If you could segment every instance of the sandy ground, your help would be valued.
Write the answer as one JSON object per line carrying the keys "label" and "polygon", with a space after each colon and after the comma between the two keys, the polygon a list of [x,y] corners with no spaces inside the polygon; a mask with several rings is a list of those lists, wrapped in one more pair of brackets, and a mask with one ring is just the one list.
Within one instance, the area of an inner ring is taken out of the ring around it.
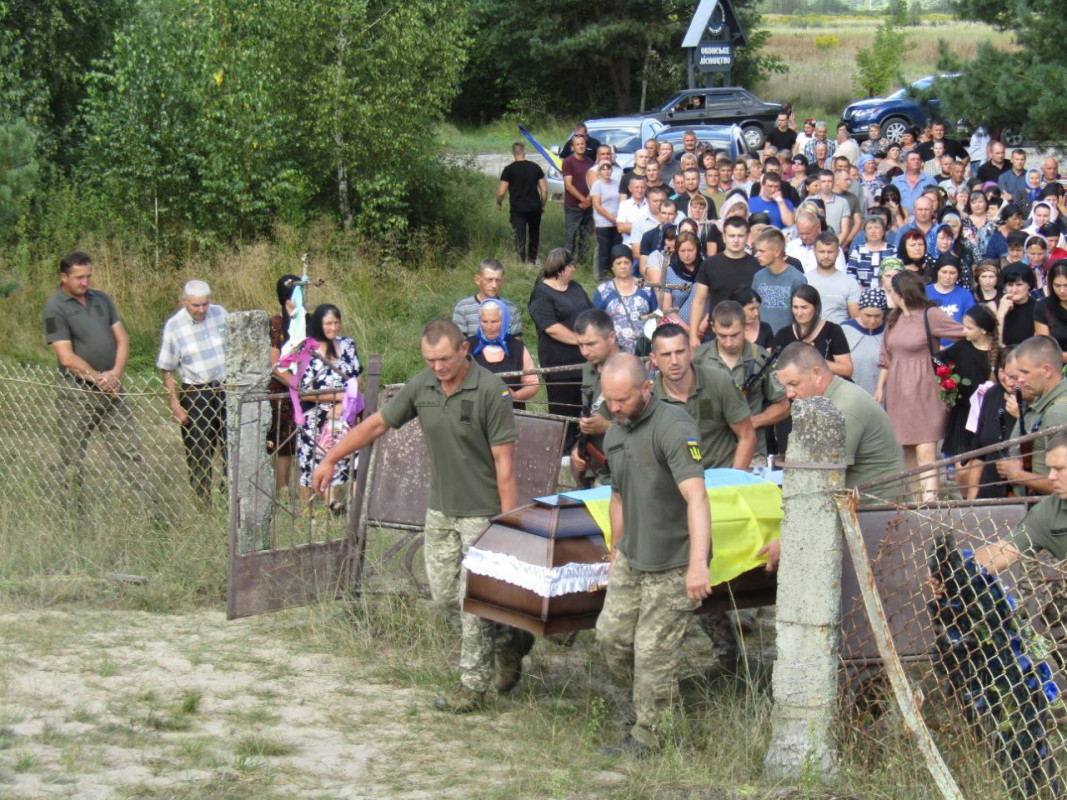
{"label": "sandy ground", "polygon": [[[257,797],[376,798],[464,796],[425,779],[424,759],[432,759],[443,716],[429,711],[426,692],[363,682],[358,664],[324,653],[308,652],[296,641],[277,636],[276,621],[270,617],[229,622],[215,612],[165,616],[132,612],[46,612],[0,615],[0,798],[74,797],[86,800],[117,797]],[[410,725],[426,716],[426,726]]]}

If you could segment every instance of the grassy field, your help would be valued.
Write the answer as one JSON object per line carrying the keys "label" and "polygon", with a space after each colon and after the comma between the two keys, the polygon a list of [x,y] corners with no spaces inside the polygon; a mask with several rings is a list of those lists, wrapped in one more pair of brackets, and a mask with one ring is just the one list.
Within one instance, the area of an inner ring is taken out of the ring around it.
{"label": "grassy field", "polygon": [[[798,118],[812,116],[836,123],[845,104],[862,95],[854,85],[856,52],[871,46],[875,30],[882,20],[865,17],[837,17],[764,15],[764,24],[772,34],[766,49],[780,56],[789,66],[789,73],[774,76],[756,89],[764,100],[793,102]],[[926,18],[921,26],[905,28],[907,41],[915,46],[904,59],[901,76],[904,81],[910,81],[935,71],[939,41],[944,39],[950,52],[965,60],[974,56],[979,44],[988,41],[1005,48],[1011,46],[1011,35],[995,31],[990,26],[941,18]],[[816,38],[827,43],[822,47],[816,47]]]}

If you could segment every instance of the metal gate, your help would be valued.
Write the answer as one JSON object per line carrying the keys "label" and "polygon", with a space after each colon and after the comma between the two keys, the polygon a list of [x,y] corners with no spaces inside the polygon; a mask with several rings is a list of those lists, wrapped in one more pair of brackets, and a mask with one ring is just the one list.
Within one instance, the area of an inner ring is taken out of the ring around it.
{"label": "metal gate", "polygon": [[[319,499],[307,504],[295,498],[276,497],[273,459],[267,455],[265,443],[274,396],[254,390],[242,397],[231,477],[230,554],[227,615],[232,619],[364,591],[383,564],[399,559],[407,590],[426,591],[417,560],[427,506],[430,465],[420,426],[414,423],[392,430],[360,453],[355,478],[346,485],[346,517],[333,518]],[[556,491],[568,422],[563,418],[524,412],[515,413],[519,436],[514,459],[520,504]],[[366,373],[365,394],[368,415],[379,406],[380,356],[370,356]],[[368,541],[376,545],[374,565],[366,563]],[[382,403],[394,397],[400,385],[385,387]]]}

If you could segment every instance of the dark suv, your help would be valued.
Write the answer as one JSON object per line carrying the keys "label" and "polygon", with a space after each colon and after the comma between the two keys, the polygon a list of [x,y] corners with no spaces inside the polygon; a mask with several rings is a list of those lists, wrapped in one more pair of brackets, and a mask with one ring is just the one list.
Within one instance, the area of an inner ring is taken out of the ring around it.
{"label": "dark suv", "polygon": [[741,126],[746,144],[750,150],[756,150],[764,144],[768,132],[774,128],[781,104],[762,101],[747,90],[739,87],[716,87],[685,90],[675,95],[650,115],[671,126],[710,124],[737,124]]}

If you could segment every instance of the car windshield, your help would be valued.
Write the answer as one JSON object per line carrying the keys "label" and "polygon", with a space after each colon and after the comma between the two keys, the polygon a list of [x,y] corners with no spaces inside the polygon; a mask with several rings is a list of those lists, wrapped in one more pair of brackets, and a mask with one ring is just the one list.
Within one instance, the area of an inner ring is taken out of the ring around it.
{"label": "car windshield", "polygon": [[630,154],[635,153],[642,144],[639,130],[633,129],[603,129],[589,128],[589,133],[603,145],[610,145],[614,147],[617,153],[623,153]]}
{"label": "car windshield", "polygon": [[917,91],[925,91],[931,87],[936,78],[929,76],[920,79],[905,87],[900,88],[888,96],[888,99],[902,99],[911,95]]}

